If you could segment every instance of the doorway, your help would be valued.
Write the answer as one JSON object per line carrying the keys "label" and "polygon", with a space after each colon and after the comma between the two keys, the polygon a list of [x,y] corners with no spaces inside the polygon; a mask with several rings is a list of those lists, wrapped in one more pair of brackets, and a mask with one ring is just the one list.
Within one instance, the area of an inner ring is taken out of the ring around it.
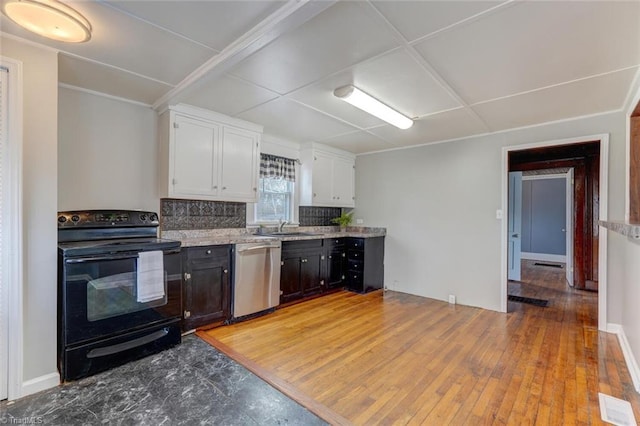
{"label": "doorway", "polygon": [[[573,229],[565,231],[572,233],[573,237],[571,260],[573,264],[573,276],[566,276],[573,281],[574,288],[599,292],[598,303],[598,328],[606,329],[606,272],[605,268],[606,238],[602,238],[598,224],[599,219],[606,220],[607,196],[606,197],[608,135],[598,135],[572,140],[555,141],[503,148],[503,206],[506,210],[506,217],[510,218],[512,206],[508,203],[510,172],[529,172],[537,170],[566,168],[573,170],[575,183],[572,193],[574,200],[574,208],[572,214]],[[510,265],[508,253],[511,242],[507,220],[503,221],[503,311],[507,311],[508,266]]]}

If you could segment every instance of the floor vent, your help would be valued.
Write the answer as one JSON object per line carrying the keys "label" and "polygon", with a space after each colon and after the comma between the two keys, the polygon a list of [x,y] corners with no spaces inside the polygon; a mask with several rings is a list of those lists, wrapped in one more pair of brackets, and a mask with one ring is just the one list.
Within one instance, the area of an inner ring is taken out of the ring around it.
{"label": "floor vent", "polygon": [[599,393],[599,398],[601,419],[605,422],[620,426],[633,426],[637,425],[633,412],[631,404],[627,401],[620,399],[601,393]]}
{"label": "floor vent", "polygon": [[535,262],[534,265],[537,266],[542,266],[558,268],[562,269],[564,265],[560,264],[545,263],[539,262]]}
{"label": "floor vent", "polygon": [[529,304],[542,307],[547,307],[549,302],[548,300],[539,299],[519,296],[512,295],[508,295],[508,300],[510,301]]}

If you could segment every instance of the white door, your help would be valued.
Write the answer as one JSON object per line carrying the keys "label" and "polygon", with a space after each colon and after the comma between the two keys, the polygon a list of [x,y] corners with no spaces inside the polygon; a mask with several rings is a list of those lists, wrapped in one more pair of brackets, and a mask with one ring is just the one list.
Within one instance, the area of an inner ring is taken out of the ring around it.
{"label": "white door", "polygon": [[259,142],[257,133],[225,126],[223,130],[221,156],[221,171],[220,182],[221,186],[220,195],[223,199],[250,202],[257,202],[257,176],[259,168]]}
{"label": "white door", "polygon": [[573,258],[573,223],[574,201],[573,193],[574,179],[574,169],[572,168],[567,172],[566,193],[566,226],[565,230],[566,240],[566,279],[570,286],[574,286],[573,277],[574,273]]}
{"label": "white door", "polygon": [[218,147],[219,129],[217,125],[198,120],[177,116],[174,125],[174,134],[172,152],[173,157],[170,186],[173,190],[171,194],[178,196],[201,195],[215,196],[218,192],[218,184],[217,177],[214,173],[214,163],[217,159],[219,154],[217,151]]}
{"label": "white door", "polygon": [[354,165],[353,161],[339,158],[335,158],[333,162],[333,186],[332,197],[335,204],[341,207],[354,207]]}
{"label": "white door", "polygon": [[333,158],[329,156],[319,153],[314,153],[313,174],[312,178],[313,198],[312,202],[314,206],[330,206],[335,204],[332,199],[333,187]]}
{"label": "white door", "polygon": [[521,233],[522,199],[522,172],[509,172],[508,203],[508,280],[521,281]]}

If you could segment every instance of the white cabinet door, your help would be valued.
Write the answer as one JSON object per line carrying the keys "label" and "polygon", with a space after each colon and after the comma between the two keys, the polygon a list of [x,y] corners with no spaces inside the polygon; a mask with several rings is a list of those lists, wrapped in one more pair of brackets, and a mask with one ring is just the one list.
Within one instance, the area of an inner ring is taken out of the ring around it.
{"label": "white cabinet door", "polygon": [[354,162],[346,159],[338,158],[334,158],[333,163],[333,194],[332,196],[334,204],[341,207],[354,207]]}
{"label": "white cabinet door", "polygon": [[312,201],[314,206],[329,206],[334,205],[333,192],[333,157],[320,153],[315,153],[314,156],[312,185],[313,191],[313,197]]}
{"label": "white cabinet door", "polygon": [[180,196],[215,195],[218,190],[218,177],[215,172],[215,165],[219,155],[218,151],[219,125],[186,117],[176,116],[173,129],[174,133],[172,152],[172,161],[170,173],[170,195]]}
{"label": "white cabinet door", "polygon": [[259,135],[251,131],[225,126],[223,132],[221,147],[222,162],[220,169],[220,177],[221,187],[220,196],[227,200],[233,200],[251,202],[257,202],[257,178],[259,155]]}

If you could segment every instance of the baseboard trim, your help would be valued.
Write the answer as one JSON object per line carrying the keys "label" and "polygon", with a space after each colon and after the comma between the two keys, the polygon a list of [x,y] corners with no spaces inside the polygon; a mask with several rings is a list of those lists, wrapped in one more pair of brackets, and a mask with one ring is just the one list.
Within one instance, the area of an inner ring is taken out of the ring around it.
{"label": "baseboard trim", "polygon": [[55,387],[60,384],[60,377],[58,373],[52,373],[44,375],[23,382],[20,396],[23,397],[29,395],[48,389]]}
{"label": "baseboard trim", "polygon": [[606,331],[617,335],[626,364],[634,385],[636,392],[640,393],[640,369],[628,341],[622,325],[618,324],[608,323]]}
{"label": "baseboard trim", "polygon": [[527,260],[531,260],[544,261],[553,262],[566,263],[566,255],[557,255],[540,253],[526,252],[521,252],[521,258]]}

